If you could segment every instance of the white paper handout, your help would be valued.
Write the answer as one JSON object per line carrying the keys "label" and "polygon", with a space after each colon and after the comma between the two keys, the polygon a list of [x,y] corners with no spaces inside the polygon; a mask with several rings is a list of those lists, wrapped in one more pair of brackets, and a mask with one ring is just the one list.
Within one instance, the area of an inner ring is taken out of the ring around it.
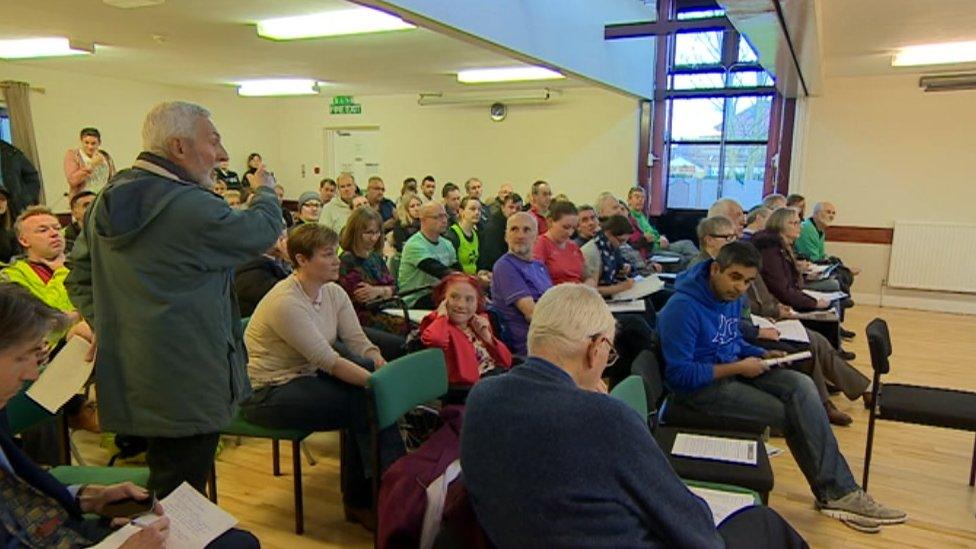
{"label": "white paper handout", "polygon": [[755,506],[755,500],[753,496],[749,494],[716,490],[712,489],[694,486],[689,486],[688,489],[693,493],[705,501],[712,513],[715,526],[719,526],[725,519],[737,511],[744,508]]}
{"label": "white paper handout", "polygon": [[809,336],[803,325],[797,320],[792,319],[784,320],[774,323],[767,318],[755,315],[751,315],[751,320],[754,325],[761,329],[765,329],[772,328],[778,331],[780,340],[795,341],[800,342],[809,343]]}
{"label": "white paper handout", "polygon": [[77,336],[70,339],[46,367],[39,377],[28,389],[26,394],[39,405],[54,415],[72,396],[79,392],[91,375],[94,364],[84,360],[91,345],[82,338]]}
{"label": "white paper handout", "polygon": [[837,300],[843,299],[848,297],[848,294],[840,291],[828,292],[823,292],[812,290],[806,290],[806,289],[802,292],[815,299],[823,299],[831,302]]}
{"label": "white paper handout", "polygon": [[642,312],[646,312],[646,303],[642,300],[635,300],[631,301],[615,301],[607,303],[611,313]]}
{"label": "white paper handout", "polygon": [[661,264],[674,264],[678,263],[682,260],[679,256],[663,255],[652,255],[649,259],[649,261]]}
{"label": "white paper handout", "polygon": [[[408,309],[408,317],[411,322],[418,324],[432,311],[425,309]],[[383,309],[382,312],[389,315],[404,318],[403,309],[397,309],[391,308],[389,309]]]}
{"label": "white paper handout", "polygon": [[660,290],[664,287],[664,283],[655,275],[651,275],[646,277],[634,277],[635,284],[629,289],[613,295],[610,301],[630,301],[643,298]]}
{"label": "white paper handout", "polygon": [[783,357],[775,358],[763,359],[763,364],[770,367],[786,364],[813,357],[811,351],[803,351],[797,353],[789,354]]}
{"label": "white paper handout", "polygon": [[750,440],[679,433],[676,437],[671,451],[673,455],[692,458],[707,459],[727,462],[757,465],[757,444],[755,440]]}
{"label": "white paper handout", "polygon": [[[238,523],[237,519],[211,502],[185,482],[160,502],[164,512],[170,521],[169,532],[166,542],[166,549],[201,549]],[[134,520],[134,524],[127,525],[110,535],[94,547],[98,549],[113,549],[119,547],[131,536],[158,519],[157,515],[150,513]]]}

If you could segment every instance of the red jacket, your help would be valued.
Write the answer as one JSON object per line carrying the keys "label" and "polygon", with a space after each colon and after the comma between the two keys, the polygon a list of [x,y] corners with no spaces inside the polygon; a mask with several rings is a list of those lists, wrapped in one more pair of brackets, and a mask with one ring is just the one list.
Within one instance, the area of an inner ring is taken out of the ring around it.
{"label": "red jacket", "polygon": [[[438,315],[437,311],[433,311],[422,320],[420,327],[421,342],[427,347],[439,348],[444,351],[448,373],[449,383],[453,385],[473,385],[480,379],[479,366],[476,356],[474,346],[460,328],[451,323],[447,317]],[[484,342],[485,347],[498,366],[508,369],[512,363],[512,356],[506,345],[496,337],[490,342]],[[487,319],[487,315],[481,314],[483,318]]]}

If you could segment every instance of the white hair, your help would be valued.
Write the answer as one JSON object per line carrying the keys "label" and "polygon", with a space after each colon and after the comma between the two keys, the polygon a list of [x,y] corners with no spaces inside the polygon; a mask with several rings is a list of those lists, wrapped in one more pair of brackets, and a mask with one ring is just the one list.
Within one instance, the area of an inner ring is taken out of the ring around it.
{"label": "white hair", "polygon": [[534,216],[527,212],[516,212],[509,217],[506,222],[506,229],[508,229],[514,221],[521,219],[526,219],[530,221],[535,231],[538,232],[538,222]]}
{"label": "white hair", "polygon": [[173,138],[194,138],[196,131],[196,123],[199,118],[210,118],[211,114],[207,109],[192,103],[180,101],[160,103],[151,109],[145,118],[142,131],[143,150],[165,157],[168,153],[168,142]]}
{"label": "white hair", "polygon": [[546,291],[535,305],[527,337],[529,354],[536,354],[536,350],[543,347],[565,356],[569,353],[577,353],[581,347],[589,344],[593,335],[611,334],[615,331],[616,323],[605,301],[593,287],[576,283],[566,283],[551,287]]}

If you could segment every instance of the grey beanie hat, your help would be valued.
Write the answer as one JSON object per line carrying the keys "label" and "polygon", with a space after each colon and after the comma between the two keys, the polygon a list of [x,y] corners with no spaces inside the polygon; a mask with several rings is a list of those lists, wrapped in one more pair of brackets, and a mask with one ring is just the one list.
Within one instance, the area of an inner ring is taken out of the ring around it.
{"label": "grey beanie hat", "polygon": [[314,200],[320,200],[320,196],[319,193],[312,191],[306,191],[299,196],[298,203],[298,207],[300,208],[307,202]]}

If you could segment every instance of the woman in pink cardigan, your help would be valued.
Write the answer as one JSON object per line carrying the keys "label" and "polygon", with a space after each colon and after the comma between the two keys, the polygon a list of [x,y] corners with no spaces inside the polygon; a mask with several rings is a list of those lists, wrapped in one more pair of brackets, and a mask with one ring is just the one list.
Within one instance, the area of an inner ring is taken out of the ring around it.
{"label": "woman in pink cardigan", "polygon": [[439,305],[437,310],[432,312],[423,319],[420,328],[421,341],[425,346],[444,350],[447,366],[449,383],[453,386],[472,387],[481,377],[509,368],[512,363],[512,356],[505,344],[494,335],[485,311],[485,301],[477,279],[463,273],[454,273],[445,277],[434,290],[434,299]]}
{"label": "woman in pink cardigan", "polygon": [[88,190],[98,193],[115,174],[116,170],[111,157],[106,151],[100,149],[101,141],[100,132],[95,128],[88,127],[81,130],[80,135],[81,147],[66,151],[64,162],[64,170],[69,188],[69,196],[72,196],[83,190]]}

